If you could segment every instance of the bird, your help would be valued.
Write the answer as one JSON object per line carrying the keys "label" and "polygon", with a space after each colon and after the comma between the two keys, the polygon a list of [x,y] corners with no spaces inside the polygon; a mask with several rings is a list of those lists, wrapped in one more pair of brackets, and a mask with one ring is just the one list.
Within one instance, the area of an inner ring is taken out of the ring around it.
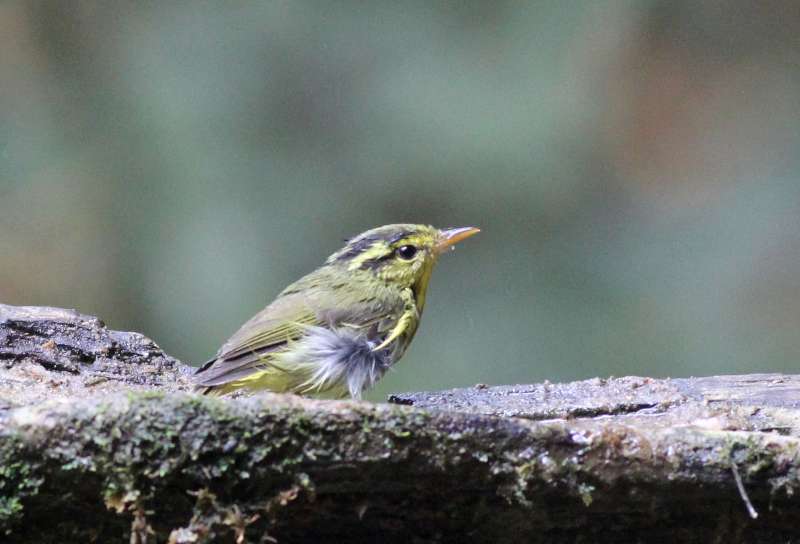
{"label": "bird", "polygon": [[373,386],[405,353],[417,330],[425,304],[427,291],[433,269],[439,257],[457,243],[479,232],[475,227],[439,229],[422,224],[391,224],[368,230],[346,241],[346,245],[328,257],[322,266],[288,286],[265,308],[249,320],[222,345],[214,357],[199,368],[194,376],[195,387],[205,394],[224,395],[237,391],[253,393],[264,390],[312,397],[360,399],[363,392]]}

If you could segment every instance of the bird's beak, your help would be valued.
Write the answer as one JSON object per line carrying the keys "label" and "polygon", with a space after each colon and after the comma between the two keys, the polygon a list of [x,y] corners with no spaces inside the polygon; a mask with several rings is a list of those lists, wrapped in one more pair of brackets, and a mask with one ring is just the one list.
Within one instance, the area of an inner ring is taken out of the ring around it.
{"label": "bird's beak", "polygon": [[460,228],[453,228],[440,231],[440,237],[438,242],[436,245],[436,252],[441,253],[455,244],[481,231],[480,229],[472,227],[464,227]]}

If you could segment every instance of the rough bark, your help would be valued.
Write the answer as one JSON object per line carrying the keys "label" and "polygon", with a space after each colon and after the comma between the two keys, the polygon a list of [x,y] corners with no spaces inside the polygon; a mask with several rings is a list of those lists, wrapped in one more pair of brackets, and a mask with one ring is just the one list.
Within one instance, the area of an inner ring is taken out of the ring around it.
{"label": "rough bark", "polygon": [[192,392],[187,368],[141,335],[107,330],[98,319],[59,309],[0,307],[0,540],[11,542],[117,541],[146,542],[372,541],[611,542],[788,542],[800,540],[798,499],[800,442],[800,376],[762,375],[666,380],[632,377],[571,383],[489,387],[391,396],[392,404],[310,400],[270,394],[228,399],[202,397]]}

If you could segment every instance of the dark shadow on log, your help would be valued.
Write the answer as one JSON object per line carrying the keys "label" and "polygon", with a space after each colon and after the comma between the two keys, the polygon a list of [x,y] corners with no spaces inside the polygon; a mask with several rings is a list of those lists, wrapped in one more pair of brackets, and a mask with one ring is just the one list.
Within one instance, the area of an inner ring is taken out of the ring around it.
{"label": "dark shadow on log", "polygon": [[0,536],[3,542],[212,542],[376,542],[476,541],[489,542],[789,542],[800,540],[798,488],[800,377],[780,375],[729,376],[679,380],[659,380],[633,377],[560,384],[488,387],[392,396],[393,405],[313,400],[270,394],[231,399],[206,398],[190,392],[188,369],[141,335],[107,330],[100,321],[65,310],[0,306]]}

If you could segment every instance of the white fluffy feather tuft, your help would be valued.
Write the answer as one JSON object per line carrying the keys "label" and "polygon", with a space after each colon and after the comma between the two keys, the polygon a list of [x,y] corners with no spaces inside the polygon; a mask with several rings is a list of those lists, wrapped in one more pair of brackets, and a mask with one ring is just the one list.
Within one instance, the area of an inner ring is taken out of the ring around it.
{"label": "white fluffy feather tuft", "polygon": [[299,386],[302,394],[321,393],[335,389],[349,392],[352,398],[360,399],[363,391],[373,386],[383,375],[391,365],[393,358],[390,350],[373,351],[377,343],[369,340],[362,332],[348,327],[343,327],[333,330],[309,325],[307,333],[299,342],[281,356],[283,366],[304,368],[309,378]]}

